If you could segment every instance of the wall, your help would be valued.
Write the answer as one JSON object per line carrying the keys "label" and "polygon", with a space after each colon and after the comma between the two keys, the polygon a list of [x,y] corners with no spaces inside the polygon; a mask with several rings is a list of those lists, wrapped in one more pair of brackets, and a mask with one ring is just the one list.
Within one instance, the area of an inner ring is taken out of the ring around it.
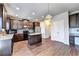
{"label": "wall", "polygon": [[63,43],[69,45],[69,26],[68,19],[69,21],[68,16],[68,12],[63,12],[65,13],[62,13],[53,17],[52,23],[51,34],[51,40],[58,41]]}
{"label": "wall", "polygon": [[49,38],[51,34],[50,33],[50,28],[47,26],[46,25],[44,21],[40,22],[41,31],[42,35],[42,38]]}
{"label": "wall", "polygon": [[45,38],[45,28],[43,20],[42,22],[40,22],[41,31],[42,35],[42,38]]}

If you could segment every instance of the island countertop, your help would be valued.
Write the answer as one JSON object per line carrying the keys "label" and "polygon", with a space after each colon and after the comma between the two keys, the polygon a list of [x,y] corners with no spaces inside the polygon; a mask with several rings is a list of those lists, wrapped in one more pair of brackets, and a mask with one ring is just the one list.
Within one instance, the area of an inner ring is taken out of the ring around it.
{"label": "island countertop", "polygon": [[7,34],[3,36],[4,35],[0,34],[0,40],[7,40],[12,39],[14,34]]}
{"label": "island countertop", "polygon": [[13,51],[13,41],[12,43],[13,34],[5,34],[4,37],[1,33],[0,35],[0,56],[11,56]]}
{"label": "island countertop", "polygon": [[27,34],[30,35],[37,35],[42,33],[29,33],[31,34]]}

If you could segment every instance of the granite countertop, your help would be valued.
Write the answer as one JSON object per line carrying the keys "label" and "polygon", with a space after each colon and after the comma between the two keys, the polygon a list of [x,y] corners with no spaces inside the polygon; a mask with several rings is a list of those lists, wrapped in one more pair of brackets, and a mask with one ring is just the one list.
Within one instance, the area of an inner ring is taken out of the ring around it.
{"label": "granite countertop", "polygon": [[28,35],[37,35],[42,33],[31,33]]}
{"label": "granite countertop", "polygon": [[14,34],[6,34],[4,37],[1,33],[0,35],[0,40],[7,40],[12,39]]}

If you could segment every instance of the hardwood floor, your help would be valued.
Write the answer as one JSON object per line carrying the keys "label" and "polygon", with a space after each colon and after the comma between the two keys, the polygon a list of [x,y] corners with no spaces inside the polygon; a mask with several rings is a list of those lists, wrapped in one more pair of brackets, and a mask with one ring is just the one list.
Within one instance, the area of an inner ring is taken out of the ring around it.
{"label": "hardwood floor", "polygon": [[79,54],[79,46],[71,47],[68,46],[62,43],[56,41],[52,41],[49,39],[43,39],[42,43],[40,44],[35,45],[31,46],[29,46],[27,41],[23,41],[15,43],[14,42],[13,52],[13,56],[78,56]]}

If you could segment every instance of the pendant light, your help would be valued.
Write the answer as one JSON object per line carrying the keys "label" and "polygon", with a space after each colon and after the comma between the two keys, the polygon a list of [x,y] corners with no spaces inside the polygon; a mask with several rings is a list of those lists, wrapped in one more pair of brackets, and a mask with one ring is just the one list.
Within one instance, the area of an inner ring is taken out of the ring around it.
{"label": "pendant light", "polygon": [[49,8],[50,4],[48,2],[48,16],[47,14],[45,18],[47,19],[51,19],[52,17],[50,14],[50,9],[49,11],[50,7]]}
{"label": "pendant light", "polygon": [[49,2],[48,5],[48,15],[46,15],[45,20],[45,24],[48,26],[50,26],[52,18],[52,17],[49,13]]}

